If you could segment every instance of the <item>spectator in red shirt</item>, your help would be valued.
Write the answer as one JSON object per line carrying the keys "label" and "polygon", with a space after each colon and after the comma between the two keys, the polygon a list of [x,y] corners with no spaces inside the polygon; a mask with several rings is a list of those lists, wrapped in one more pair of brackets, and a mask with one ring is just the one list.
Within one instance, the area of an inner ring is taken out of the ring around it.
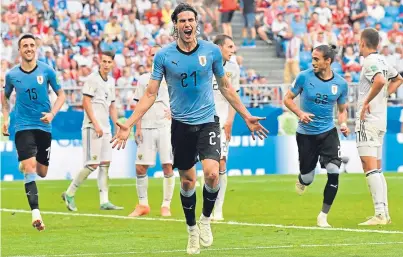
{"label": "spectator in red shirt", "polygon": [[333,24],[337,26],[339,28],[341,28],[342,25],[345,24],[345,17],[348,17],[349,13],[349,12],[348,8],[345,8],[344,3],[344,1],[340,1],[340,0],[337,2],[337,6],[335,10],[333,10],[332,14]]}
{"label": "spectator in red shirt", "polygon": [[312,29],[313,27],[314,31],[321,31],[325,29],[324,27],[320,25],[319,21],[319,17],[318,13],[314,12],[315,13],[312,13],[310,21],[307,24],[307,30],[310,31],[311,31],[311,27]]}
{"label": "spectator in red shirt", "polygon": [[154,24],[159,25],[162,23],[162,14],[158,7],[158,4],[156,3],[152,3],[151,8],[151,9],[146,12],[145,15],[146,18],[150,24]]}
{"label": "spectator in red shirt", "polygon": [[5,17],[6,20],[9,25],[14,24],[19,26],[23,23],[23,19],[22,15],[17,12],[17,8],[16,4],[12,4],[9,6],[9,10],[10,11],[6,12]]}
{"label": "spectator in red shirt", "polygon": [[231,23],[234,12],[238,7],[238,5],[237,0],[221,0],[221,5],[219,9],[221,13],[221,19],[223,31],[224,34],[229,36],[232,37],[232,28]]}
{"label": "spectator in red shirt", "polygon": [[403,36],[403,32],[401,31],[399,22],[395,22],[393,25],[393,26],[392,30],[391,30],[387,33],[388,37],[389,39],[395,32],[397,37],[401,37]]}

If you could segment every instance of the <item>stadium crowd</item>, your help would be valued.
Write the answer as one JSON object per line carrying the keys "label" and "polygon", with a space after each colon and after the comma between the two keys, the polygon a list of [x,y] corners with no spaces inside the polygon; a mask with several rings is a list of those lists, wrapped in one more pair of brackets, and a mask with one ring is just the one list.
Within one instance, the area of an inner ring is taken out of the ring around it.
{"label": "stadium crowd", "polygon": [[[104,50],[116,50],[116,65],[111,75],[116,79],[117,106],[122,110],[132,109],[134,105],[132,97],[139,75],[151,70],[151,64],[148,57],[148,51],[153,44],[165,45],[173,40],[171,34],[172,26],[170,16],[178,1],[122,0],[49,0],[42,1],[2,0],[1,27],[1,79],[3,85],[5,73],[18,62],[18,37],[23,33],[29,32],[35,35],[38,47],[37,58],[53,67],[58,73],[60,82],[68,94],[67,109],[81,103],[81,91],[76,89],[82,87],[88,75],[93,71],[98,69],[99,53]],[[379,51],[386,56],[388,62],[403,74],[403,53],[402,48],[403,30],[402,26],[403,14],[403,0],[331,0],[309,1],[281,0],[243,0],[239,3],[235,0],[189,0],[197,9],[201,15],[200,24],[200,38],[211,40],[220,28],[219,11],[222,16],[240,9],[245,18],[245,24],[249,29],[250,18],[254,17],[255,24],[251,27],[250,42],[246,40],[247,30],[243,31],[244,40],[241,47],[255,47],[255,35],[269,44],[275,44],[277,56],[285,59],[284,76],[284,83],[291,83],[299,72],[310,67],[312,48],[322,44],[334,44],[338,46],[339,54],[332,68],[343,75],[347,81],[358,82],[361,62],[358,51],[359,33],[366,26],[374,27],[380,31],[382,40]],[[241,83],[266,84],[268,79],[242,65],[242,56],[237,56],[241,69]],[[230,16],[222,24],[223,31],[232,34]],[[256,98],[259,92],[244,92]],[[397,97],[403,98],[403,90],[400,89]]]}

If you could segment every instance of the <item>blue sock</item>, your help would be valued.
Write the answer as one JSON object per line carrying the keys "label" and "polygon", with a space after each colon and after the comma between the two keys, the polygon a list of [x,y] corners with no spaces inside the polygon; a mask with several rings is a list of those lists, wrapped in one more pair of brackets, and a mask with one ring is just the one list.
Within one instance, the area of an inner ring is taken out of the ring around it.
{"label": "blue sock", "polygon": [[24,174],[24,182],[25,184],[35,181],[36,179],[37,174],[35,173],[27,173],[29,174]]}

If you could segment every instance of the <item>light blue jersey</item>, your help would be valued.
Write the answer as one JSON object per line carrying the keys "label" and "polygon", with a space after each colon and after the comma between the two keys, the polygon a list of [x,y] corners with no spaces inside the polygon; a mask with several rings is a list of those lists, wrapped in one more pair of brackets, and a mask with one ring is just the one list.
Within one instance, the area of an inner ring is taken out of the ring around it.
{"label": "light blue jersey", "polygon": [[154,59],[153,68],[151,79],[161,81],[164,76],[167,83],[170,100],[170,105],[173,119],[177,120],[186,124],[195,125],[214,122],[214,115],[216,115],[212,84],[212,80],[214,75],[220,78],[224,76],[223,59],[219,47],[209,42],[202,40],[198,40],[198,44],[196,48],[190,52],[184,52],[178,47],[176,41],[170,44],[158,51]]}
{"label": "light blue jersey", "polygon": [[47,132],[51,132],[51,124],[47,124],[41,121],[42,112],[51,112],[51,103],[48,95],[49,85],[52,87],[53,91],[57,92],[61,88],[56,78],[56,72],[48,65],[42,62],[38,61],[36,67],[30,72],[24,72],[19,64],[13,68],[6,74],[5,91],[6,98],[9,98],[14,89],[16,92],[16,101],[14,109],[15,113],[15,130],[16,132],[24,130],[37,129],[42,130]]}
{"label": "light blue jersey", "polygon": [[348,93],[348,83],[340,76],[333,72],[334,76],[330,79],[325,81],[315,75],[312,69],[310,69],[300,73],[294,82],[290,90],[296,95],[300,94],[300,107],[302,111],[314,114],[313,121],[306,124],[300,121],[298,125],[297,132],[301,134],[314,135],[320,134],[328,131],[334,128],[334,108],[335,104],[346,104]]}

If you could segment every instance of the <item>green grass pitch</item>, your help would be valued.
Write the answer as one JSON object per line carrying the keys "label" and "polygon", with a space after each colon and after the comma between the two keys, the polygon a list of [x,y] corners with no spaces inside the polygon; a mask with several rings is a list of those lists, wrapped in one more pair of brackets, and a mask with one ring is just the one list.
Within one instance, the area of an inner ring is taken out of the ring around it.
{"label": "green grass pitch", "polygon": [[[373,214],[372,200],[363,174],[341,174],[339,192],[329,216],[328,222],[336,229],[316,229],[316,218],[321,208],[323,189],[327,177],[319,174],[303,196],[298,196],[294,190],[296,176],[286,175],[278,175],[243,177],[229,177],[224,212],[225,222],[212,224],[214,239],[213,246],[207,249],[202,248],[200,256],[279,256],[313,257],[318,256],[362,256],[403,257],[403,174],[387,173],[389,200],[392,224],[374,227],[361,227],[357,225]],[[110,181],[110,199],[114,204],[124,206],[122,211],[99,211],[99,198],[95,179],[86,181],[76,194],[76,201],[79,211],[75,213],[69,212],[62,201],[60,195],[67,187],[70,181],[38,181],[40,206],[47,230],[39,232],[32,228],[30,212],[22,212],[29,209],[22,182],[1,182],[1,256],[57,256],[61,257],[86,256],[186,256],[187,233],[179,196],[179,179],[177,179],[172,206],[173,218],[161,219],[159,212],[162,199],[162,179],[149,179],[149,198],[151,213],[147,219],[139,219],[125,218],[135,207],[137,198],[134,179],[116,179]],[[200,186],[197,192],[197,218],[200,214],[202,195]]]}

